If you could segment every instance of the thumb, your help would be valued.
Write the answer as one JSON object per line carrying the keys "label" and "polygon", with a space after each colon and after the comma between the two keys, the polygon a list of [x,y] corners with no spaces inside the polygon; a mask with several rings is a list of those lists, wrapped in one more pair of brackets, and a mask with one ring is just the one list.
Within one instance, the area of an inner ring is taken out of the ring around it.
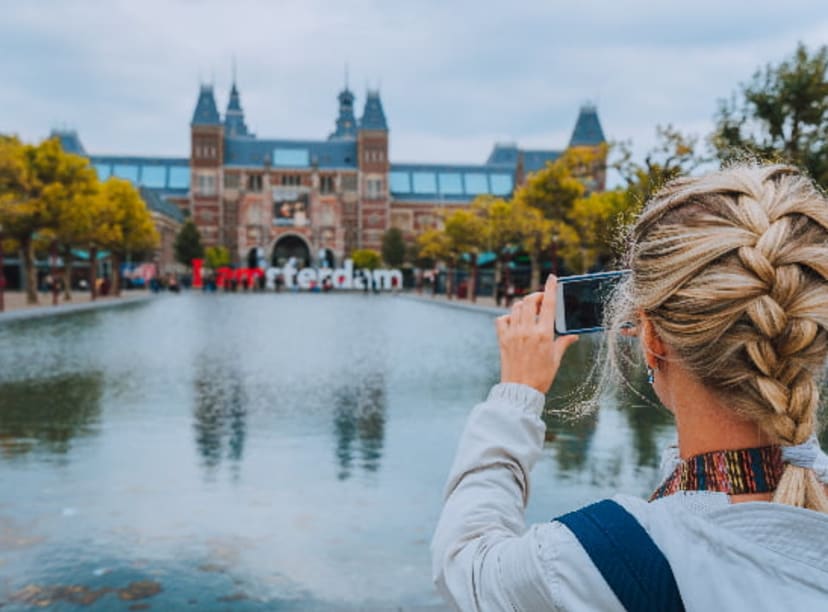
{"label": "thumb", "polygon": [[560,336],[553,342],[553,351],[555,359],[559,362],[568,348],[579,340],[579,336],[575,335]]}

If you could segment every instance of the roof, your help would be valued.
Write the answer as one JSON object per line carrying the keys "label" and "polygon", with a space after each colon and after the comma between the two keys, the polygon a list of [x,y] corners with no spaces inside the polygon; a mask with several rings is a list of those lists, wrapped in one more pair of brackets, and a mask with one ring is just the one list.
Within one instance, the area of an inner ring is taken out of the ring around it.
{"label": "roof", "polygon": [[388,131],[388,126],[378,91],[369,91],[367,93],[362,119],[361,117],[359,128],[362,130],[375,130]]}
{"label": "roof", "polygon": [[141,197],[151,211],[159,213],[168,217],[180,223],[184,223],[184,216],[180,208],[176,205],[170,202],[157,190],[151,189],[144,187],[140,187],[139,190]]}
{"label": "roof", "polygon": [[64,151],[68,153],[76,154],[85,156],[86,154],[85,150],[76,131],[72,130],[53,130],[50,134],[50,138],[58,138],[61,146]]}
{"label": "roof", "polygon": [[392,164],[390,168],[389,181],[392,198],[397,201],[413,201],[447,203],[466,203],[481,195],[487,194],[506,197],[510,196],[514,189],[514,173],[510,168],[484,165],[426,164]]}
{"label": "roof", "polygon": [[157,190],[164,195],[185,195],[189,192],[190,184],[190,160],[186,158],[179,158],[103,155],[92,155],[88,157],[100,180],[105,180],[111,176],[127,179],[138,187],[145,187]]}
{"label": "roof", "polygon": [[357,122],[355,118],[353,105],[354,99],[353,93],[347,87],[338,94],[339,107],[339,114],[336,123],[336,130],[329,136],[329,140],[350,139],[356,139],[356,134]]}
{"label": "roof", "polygon": [[486,162],[487,165],[506,165],[513,167],[517,165],[519,154],[519,150],[516,144],[510,143],[496,143]]}
{"label": "roof", "polygon": [[523,150],[521,153],[523,161],[523,166],[525,173],[534,172],[545,168],[547,163],[553,162],[562,155],[562,151],[544,150]]}
{"label": "roof", "polygon": [[239,93],[235,81],[232,85],[224,122],[226,133],[237,136],[253,136],[249,132],[245,122],[243,110],[241,106]]}
{"label": "roof", "polygon": [[606,141],[597,113],[597,108],[591,104],[586,104],[581,107],[576,122],[569,145],[570,147],[583,146],[596,146]]}
{"label": "roof", "polygon": [[217,108],[212,85],[201,85],[199,96],[193,115],[191,123],[192,126],[201,125],[209,125],[220,126],[222,123]]}
{"label": "roof", "polygon": [[311,141],[297,140],[271,140],[227,137],[224,142],[224,166],[260,167],[268,164],[275,167],[298,168],[308,168],[315,166],[321,168],[357,169],[357,143],[353,140]]}

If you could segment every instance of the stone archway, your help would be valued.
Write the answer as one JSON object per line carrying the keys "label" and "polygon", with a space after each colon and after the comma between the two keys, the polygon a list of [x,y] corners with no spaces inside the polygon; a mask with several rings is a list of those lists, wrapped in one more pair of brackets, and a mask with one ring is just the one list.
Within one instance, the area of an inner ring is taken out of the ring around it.
{"label": "stone archway", "polygon": [[308,242],[302,237],[296,234],[286,234],[276,240],[273,247],[271,257],[271,265],[282,268],[292,256],[296,258],[296,267],[299,268],[310,265],[311,261],[311,251]]}

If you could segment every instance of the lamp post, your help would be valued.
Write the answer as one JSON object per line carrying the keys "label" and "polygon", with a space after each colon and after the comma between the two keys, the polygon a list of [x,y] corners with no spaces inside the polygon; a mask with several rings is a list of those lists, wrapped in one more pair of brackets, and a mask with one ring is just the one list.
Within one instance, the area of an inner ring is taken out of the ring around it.
{"label": "lamp post", "polygon": [[4,312],[4,292],[5,286],[4,263],[4,258],[3,239],[4,237],[2,224],[0,224],[0,312]]}
{"label": "lamp post", "polygon": [[56,274],[57,246],[57,242],[53,239],[50,249],[50,274],[52,281],[52,303],[55,307],[58,303],[58,295],[59,295],[57,278]]}

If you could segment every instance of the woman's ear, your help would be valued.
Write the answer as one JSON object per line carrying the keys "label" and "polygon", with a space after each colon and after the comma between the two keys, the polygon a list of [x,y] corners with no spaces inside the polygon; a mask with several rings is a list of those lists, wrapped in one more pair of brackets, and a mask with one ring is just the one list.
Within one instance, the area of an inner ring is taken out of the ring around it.
{"label": "woman's ear", "polygon": [[645,360],[648,366],[658,370],[662,361],[666,359],[666,347],[657,332],[651,320],[645,312],[639,311],[639,336],[645,355]]}

